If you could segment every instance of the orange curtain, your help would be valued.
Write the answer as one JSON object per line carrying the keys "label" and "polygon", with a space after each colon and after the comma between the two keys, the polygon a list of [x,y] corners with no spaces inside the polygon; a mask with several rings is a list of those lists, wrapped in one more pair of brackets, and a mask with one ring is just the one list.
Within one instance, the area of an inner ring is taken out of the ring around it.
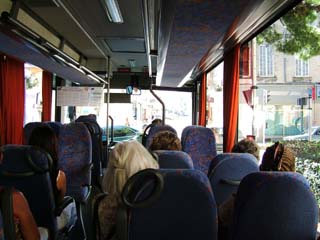
{"label": "orange curtain", "polygon": [[42,121],[51,121],[51,116],[52,98],[52,75],[50,72],[44,71],[42,73]]}
{"label": "orange curtain", "polygon": [[205,126],[206,124],[206,99],[207,91],[206,93],[207,83],[207,77],[206,73],[203,73],[200,86],[200,90],[199,107],[199,118],[198,125]]}
{"label": "orange curtain", "polygon": [[224,125],[223,136],[223,152],[230,152],[235,142],[235,138],[237,129],[238,114],[239,102],[239,65],[240,45],[238,45],[233,49],[224,55],[224,73],[223,96],[223,121]]}
{"label": "orange curtain", "polygon": [[24,63],[14,58],[1,54],[0,55],[0,134],[1,144],[22,144],[23,138],[24,109],[25,97],[25,91],[24,68]]}
{"label": "orange curtain", "polygon": [[248,44],[241,46],[240,63],[240,71],[243,77],[244,76],[249,76],[250,74],[249,70],[250,53],[250,49]]}

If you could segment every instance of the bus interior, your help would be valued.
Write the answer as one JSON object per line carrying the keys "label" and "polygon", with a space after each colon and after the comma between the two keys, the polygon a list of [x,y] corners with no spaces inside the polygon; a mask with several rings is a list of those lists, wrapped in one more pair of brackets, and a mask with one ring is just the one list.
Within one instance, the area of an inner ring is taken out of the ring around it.
{"label": "bus interior", "polygon": [[[108,155],[116,143],[133,139],[141,141],[144,132],[153,119],[162,119],[162,124],[172,126],[180,137],[187,126],[200,126],[210,129],[214,135],[218,155],[231,152],[233,145],[244,138],[254,138],[260,147],[260,164],[265,149],[277,141],[286,142],[296,150],[294,141],[315,140],[309,145],[300,147],[313,151],[306,160],[298,154],[299,172],[304,175],[311,171],[320,172],[319,155],[316,149],[319,121],[316,112],[320,110],[318,104],[317,79],[311,72],[317,73],[317,60],[302,58],[295,61],[296,68],[294,76],[284,74],[290,70],[288,55],[283,55],[285,60],[277,61],[279,54],[269,58],[271,51],[268,44],[255,38],[270,26],[276,26],[279,20],[284,34],[279,41],[286,41],[287,28],[280,18],[301,4],[320,5],[317,1],[277,0],[175,0],[0,0],[0,74],[0,100],[0,145],[6,154],[6,145],[24,143],[24,127],[33,122],[57,122],[63,126],[76,122],[79,117],[95,115],[95,120],[98,124],[98,130],[91,129],[103,143],[99,150],[101,169],[93,167],[92,174],[98,170],[99,179],[92,178],[93,187],[88,192],[101,195],[101,179],[107,164]],[[88,193],[86,200],[76,201],[80,220],[66,239],[95,239],[94,215],[90,204],[94,197]],[[6,70],[8,58],[23,63],[23,87],[15,86],[18,70]],[[319,184],[320,177],[312,175],[308,180],[319,205],[320,201]],[[0,166],[0,186],[2,171]],[[49,84],[43,81],[49,78]],[[92,155],[98,150],[92,149]],[[303,65],[307,60],[309,65]]]}

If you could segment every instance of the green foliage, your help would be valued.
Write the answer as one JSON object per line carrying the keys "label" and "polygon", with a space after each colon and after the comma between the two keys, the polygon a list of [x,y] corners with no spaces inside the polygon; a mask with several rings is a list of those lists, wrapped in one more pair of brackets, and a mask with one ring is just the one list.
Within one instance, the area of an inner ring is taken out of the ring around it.
{"label": "green foliage", "polygon": [[319,24],[320,0],[305,0],[281,18],[280,20],[282,27],[276,24],[272,25],[259,35],[257,37],[258,44],[266,43],[274,45],[278,51],[292,55],[297,54],[302,59],[306,60],[312,57],[320,54],[320,33]]}
{"label": "green foliage", "polygon": [[36,77],[35,79],[32,75],[30,77],[26,77],[25,80],[26,85],[26,89],[31,89],[36,86],[38,85],[39,81]]}
{"label": "green foliage", "polygon": [[320,148],[320,142],[296,141],[288,141],[283,143],[289,147],[295,152],[297,157],[296,160],[296,171],[304,175],[310,184],[311,189],[315,196],[319,206],[320,204]]}

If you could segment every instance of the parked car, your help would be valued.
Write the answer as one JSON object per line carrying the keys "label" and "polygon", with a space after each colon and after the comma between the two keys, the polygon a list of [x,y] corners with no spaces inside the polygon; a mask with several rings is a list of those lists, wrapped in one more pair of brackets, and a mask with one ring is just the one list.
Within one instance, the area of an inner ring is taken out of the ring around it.
{"label": "parked car", "polygon": [[[127,126],[121,125],[117,125],[113,127],[113,142],[119,142],[131,140],[136,140],[141,136],[141,132],[138,130]],[[103,128],[103,130],[102,141],[106,141],[106,133],[105,129],[107,128]],[[110,125],[109,128],[109,143],[111,140],[111,134]]]}
{"label": "parked car", "polygon": [[[304,133],[299,135],[287,136],[282,139],[284,140],[308,140],[309,138],[309,132],[307,131]],[[311,129],[311,140],[314,141],[320,141],[320,126],[313,126]]]}

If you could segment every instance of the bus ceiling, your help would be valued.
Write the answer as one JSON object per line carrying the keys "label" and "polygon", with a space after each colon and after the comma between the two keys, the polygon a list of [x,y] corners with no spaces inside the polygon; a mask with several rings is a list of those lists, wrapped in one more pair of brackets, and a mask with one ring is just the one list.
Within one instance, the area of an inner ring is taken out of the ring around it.
{"label": "bus ceiling", "polygon": [[[220,0],[216,1],[208,0],[198,1],[128,0],[26,0],[22,1],[0,0],[0,11],[2,15],[0,23],[0,51],[14,56],[52,72],[63,78],[85,85],[103,84],[107,75],[108,63],[108,56],[111,60],[112,72],[123,71],[123,75],[144,75],[151,84],[155,83],[159,86],[180,87],[197,78],[202,72],[206,71],[221,62],[223,58],[223,53],[238,43],[242,43],[253,37],[258,32],[300,1],[294,0],[236,0],[230,1]],[[113,9],[108,8],[108,1],[114,2]]]}

